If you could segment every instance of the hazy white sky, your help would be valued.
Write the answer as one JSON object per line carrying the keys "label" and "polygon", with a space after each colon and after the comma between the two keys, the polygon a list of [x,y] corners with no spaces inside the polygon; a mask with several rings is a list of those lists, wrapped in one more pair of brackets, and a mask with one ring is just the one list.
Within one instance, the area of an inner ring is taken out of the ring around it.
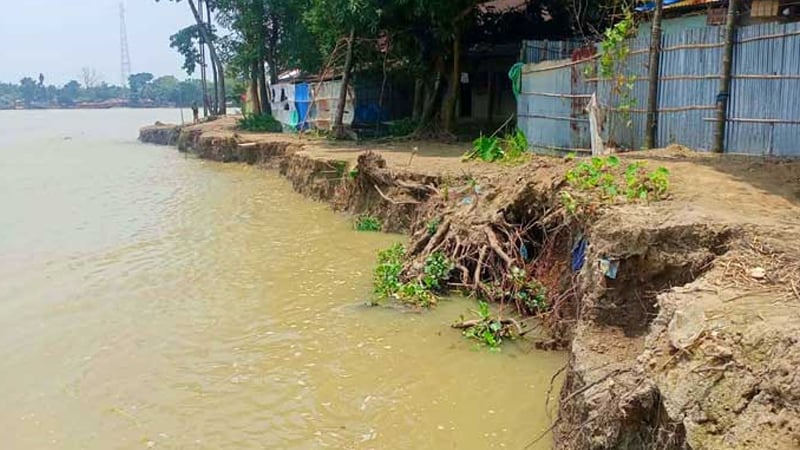
{"label": "hazy white sky", "polygon": [[[0,82],[17,82],[24,76],[38,77],[39,72],[45,74],[45,84],[61,85],[72,79],[78,80],[82,67],[94,67],[105,82],[120,84],[120,52],[118,0],[0,0]],[[192,23],[191,11],[185,1],[176,4],[165,0],[125,0],[127,12],[127,27],[132,72],[148,71],[158,76],[170,74],[182,79],[186,77],[181,68],[181,58],[169,45],[169,36],[182,27]]]}

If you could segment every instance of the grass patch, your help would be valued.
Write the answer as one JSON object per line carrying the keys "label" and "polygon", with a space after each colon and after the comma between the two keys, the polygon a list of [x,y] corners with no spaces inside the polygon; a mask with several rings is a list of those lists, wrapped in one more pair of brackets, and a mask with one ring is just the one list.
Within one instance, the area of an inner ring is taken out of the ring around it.
{"label": "grass patch", "polygon": [[373,216],[369,215],[362,215],[356,219],[355,226],[355,230],[363,232],[376,232],[381,231],[382,225],[379,219]]}
{"label": "grass patch", "polygon": [[272,116],[267,114],[256,115],[254,114],[249,114],[238,120],[238,128],[245,131],[260,132],[282,132],[282,124]]}

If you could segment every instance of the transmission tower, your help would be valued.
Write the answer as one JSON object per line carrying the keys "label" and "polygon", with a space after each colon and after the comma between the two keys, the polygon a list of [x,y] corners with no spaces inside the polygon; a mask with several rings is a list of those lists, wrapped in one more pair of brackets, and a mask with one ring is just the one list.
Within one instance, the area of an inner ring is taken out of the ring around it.
{"label": "transmission tower", "polygon": [[121,86],[123,87],[127,86],[128,80],[131,73],[131,66],[128,42],[127,35],[124,3],[121,1],[119,4],[120,26],[120,50],[121,72]]}

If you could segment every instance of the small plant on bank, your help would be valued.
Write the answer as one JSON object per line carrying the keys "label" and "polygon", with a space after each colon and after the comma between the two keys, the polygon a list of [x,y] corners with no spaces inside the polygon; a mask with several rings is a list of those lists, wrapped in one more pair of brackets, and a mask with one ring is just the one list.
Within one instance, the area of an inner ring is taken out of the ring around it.
{"label": "small plant on bank", "polygon": [[664,167],[660,167],[649,173],[641,162],[637,162],[629,165],[626,170],[625,174],[626,190],[626,196],[630,199],[649,200],[659,200],[665,197],[669,187],[669,170]]}
{"label": "small plant on bank", "polygon": [[464,156],[464,160],[479,159],[488,162],[494,162],[504,158],[504,153],[498,138],[490,136],[488,137],[481,134],[477,139],[473,141],[473,149]]}
{"label": "small plant on bank", "polygon": [[376,232],[380,231],[382,227],[379,219],[373,216],[369,215],[363,215],[358,217],[355,224],[356,231],[369,232]]}
{"label": "small plant on bank", "polygon": [[548,290],[537,279],[528,276],[526,270],[516,267],[512,267],[511,272],[511,278],[515,288],[514,299],[517,304],[524,306],[528,313],[532,314],[536,314],[544,312],[548,309],[547,296]]}
{"label": "small plant on bank", "polygon": [[359,173],[358,168],[352,168],[348,173],[348,178],[352,180],[354,180],[358,177]]}
{"label": "small plant on bank", "polygon": [[423,268],[423,275],[421,279],[402,282],[401,277],[406,250],[402,244],[397,244],[378,253],[378,263],[375,269],[373,279],[375,288],[374,292],[379,300],[394,298],[404,303],[421,307],[429,307],[437,303],[436,293],[442,290],[454,266],[452,262],[442,252],[435,252],[426,258]]}
{"label": "small plant on bank", "polygon": [[485,136],[481,134],[473,143],[473,149],[465,154],[463,158],[465,160],[479,159],[488,162],[504,162],[511,163],[519,161],[523,156],[527,154],[528,145],[526,136],[521,130],[517,129],[514,133],[510,133],[501,138],[493,136]]}
{"label": "small plant on bank", "polygon": [[377,265],[374,271],[373,279],[374,285],[374,292],[378,299],[387,299],[397,294],[400,290],[403,284],[400,279],[400,277],[403,267],[403,260],[406,253],[406,249],[402,244],[398,243],[387,249],[378,252],[378,256]]}
{"label": "small plant on bank", "polygon": [[238,121],[238,128],[245,131],[260,132],[282,132],[282,124],[270,115],[266,114],[254,115],[256,114],[248,114]]}
{"label": "small plant on bank", "polygon": [[589,160],[580,162],[577,166],[566,173],[566,180],[573,192],[562,191],[560,195],[562,203],[569,213],[575,214],[583,208],[588,208],[590,213],[593,207],[593,202],[612,203],[616,201],[619,196],[624,195],[628,200],[637,201],[658,201],[667,197],[669,186],[669,170],[664,167],[659,167],[652,171],[647,170],[645,163],[641,162],[635,162],[627,165],[625,171],[620,174],[620,159],[614,155],[606,157],[594,157]]}
{"label": "small plant on bank", "polygon": [[521,130],[517,129],[514,133],[507,134],[501,141],[501,145],[505,152],[504,159],[509,162],[517,161],[525,155],[527,154],[528,146],[526,135]]}
{"label": "small plant on bank", "polygon": [[446,281],[450,276],[450,272],[454,269],[454,264],[442,252],[438,251],[431,254],[426,258],[424,266],[424,275],[422,280],[425,287],[430,290],[437,291],[442,288],[442,283]]}
{"label": "small plant on bank", "polygon": [[493,350],[498,350],[504,339],[511,337],[507,327],[499,319],[492,316],[488,303],[483,301],[478,301],[478,310],[472,310],[476,318],[472,320],[464,320],[463,315],[460,323],[454,324],[454,327],[463,328],[463,335],[467,338],[477,341]]}
{"label": "small plant on bank", "polygon": [[437,217],[432,219],[427,222],[426,226],[426,230],[428,235],[431,236],[435,235],[438,230],[439,226],[441,223],[441,219]]}

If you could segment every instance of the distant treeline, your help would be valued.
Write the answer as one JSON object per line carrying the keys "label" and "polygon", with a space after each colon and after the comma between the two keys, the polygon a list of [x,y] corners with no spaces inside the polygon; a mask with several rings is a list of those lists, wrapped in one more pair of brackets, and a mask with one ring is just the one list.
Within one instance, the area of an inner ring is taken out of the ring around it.
{"label": "distant treeline", "polygon": [[35,79],[31,77],[25,77],[17,84],[0,82],[0,109],[27,108],[65,108],[103,106],[155,107],[160,106],[189,106],[195,103],[202,106],[203,100],[202,86],[199,80],[191,79],[180,81],[173,76],[162,76],[157,78],[151,73],[138,73],[130,76],[126,87],[119,86],[97,81],[97,77],[90,71],[84,70],[82,81],[72,80],[60,87],[45,83],[45,76],[41,74]]}

